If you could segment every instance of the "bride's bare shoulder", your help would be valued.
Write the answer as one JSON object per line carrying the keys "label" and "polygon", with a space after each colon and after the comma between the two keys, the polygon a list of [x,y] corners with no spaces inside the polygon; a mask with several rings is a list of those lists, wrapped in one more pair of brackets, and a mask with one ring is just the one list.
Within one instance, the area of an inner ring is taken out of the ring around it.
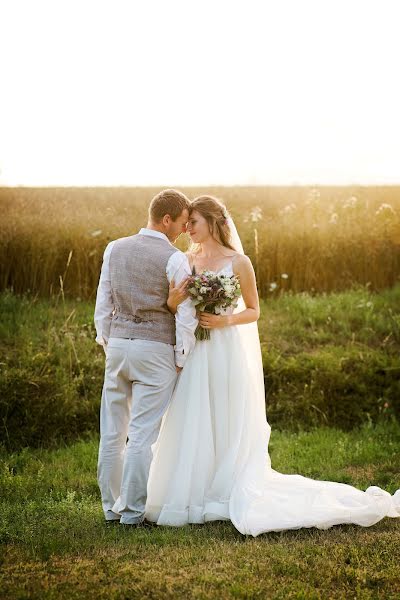
{"label": "bride's bare shoulder", "polygon": [[233,262],[232,262],[234,270],[234,271],[241,272],[253,269],[252,263],[250,258],[246,255],[244,254],[236,253],[233,257]]}
{"label": "bride's bare shoulder", "polygon": [[251,260],[247,255],[239,253],[235,253],[233,256],[233,260],[234,264],[241,265],[247,265],[250,263],[251,265]]}

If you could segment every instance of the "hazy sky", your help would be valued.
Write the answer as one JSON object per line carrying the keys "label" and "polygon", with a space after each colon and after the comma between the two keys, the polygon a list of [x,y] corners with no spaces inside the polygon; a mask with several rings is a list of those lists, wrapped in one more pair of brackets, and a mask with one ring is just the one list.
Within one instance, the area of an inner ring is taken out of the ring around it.
{"label": "hazy sky", "polygon": [[241,0],[143,0],[137,1],[65,0],[0,0],[0,185],[172,185],[334,183],[400,183],[400,89],[399,82],[400,46],[400,2],[396,0]]}

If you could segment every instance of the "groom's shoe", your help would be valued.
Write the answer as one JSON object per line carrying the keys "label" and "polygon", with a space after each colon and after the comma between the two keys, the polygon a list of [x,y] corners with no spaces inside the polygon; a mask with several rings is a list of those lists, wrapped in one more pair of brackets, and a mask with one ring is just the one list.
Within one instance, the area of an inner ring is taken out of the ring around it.
{"label": "groom's shoe", "polygon": [[120,519],[105,519],[105,525],[108,526],[114,526],[120,523]]}
{"label": "groom's shoe", "polygon": [[150,529],[156,527],[157,527],[157,523],[145,519],[141,521],[136,523],[120,523],[121,526],[125,528],[146,528]]}

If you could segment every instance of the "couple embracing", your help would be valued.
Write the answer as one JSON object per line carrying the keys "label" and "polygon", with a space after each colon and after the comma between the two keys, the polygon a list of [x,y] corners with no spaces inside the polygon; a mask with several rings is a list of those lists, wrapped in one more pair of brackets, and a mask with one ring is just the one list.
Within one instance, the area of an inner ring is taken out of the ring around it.
{"label": "couple embracing", "polygon": [[[258,330],[259,306],[255,274],[250,260],[245,254],[234,223],[222,202],[211,196],[201,196],[191,201],[180,191],[168,189],[160,192],[150,202],[147,227],[132,235],[112,241],[105,248],[95,307],[96,341],[104,347],[106,358],[100,413],[100,438],[97,475],[106,522],[130,527],[175,526],[219,520],[230,520],[241,533],[256,536],[263,532],[310,527],[326,529],[336,524],[349,523],[370,526],[386,516],[400,517],[400,488],[393,496],[376,486],[370,486],[365,492],[344,483],[314,480],[297,474],[283,474],[272,469],[268,449],[271,430],[266,418],[262,360]],[[230,306],[213,314],[197,310],[187,290],[188,277],[205,272],[239,278],[241,295],[237,306]],[[172,245],[183,231],[191,235],[191,247],[186,254]],[[209,333],[209,339],[196,339],[195,332],[199,325]]]}

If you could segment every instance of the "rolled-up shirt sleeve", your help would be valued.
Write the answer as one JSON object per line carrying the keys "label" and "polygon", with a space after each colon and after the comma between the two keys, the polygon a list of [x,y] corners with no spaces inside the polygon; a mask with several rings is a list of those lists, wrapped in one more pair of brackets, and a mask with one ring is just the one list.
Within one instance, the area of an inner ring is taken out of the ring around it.
{"label": "rolled-up shirt sleeve", "polygon": [[[196,341],[194,333],[199,321],[196,316],[196,310],[190,298],[188,298],[179,304],[175,315],[176,325],[175,364],[180,367],[183,367],[188,356],[193,349]],[[177,250],[170,258],[167,264],[166,272],[169,283],[173,278],[176,286],[184,279],[191,275],[191,271],[187,257],[183,252]]]}
{"label": "rolled-up shirt sleeve", "polygon": [[108,342],[112,317],[114,309],[114,305],[112,297],[111,288],[110,271],[109,266],[111,250],[114,243],[112,240],[107,246],[104,252],[100,277],[97,291],[94,315],[94,320],[96,331],[96,342],[102,346],[106,346]]}

